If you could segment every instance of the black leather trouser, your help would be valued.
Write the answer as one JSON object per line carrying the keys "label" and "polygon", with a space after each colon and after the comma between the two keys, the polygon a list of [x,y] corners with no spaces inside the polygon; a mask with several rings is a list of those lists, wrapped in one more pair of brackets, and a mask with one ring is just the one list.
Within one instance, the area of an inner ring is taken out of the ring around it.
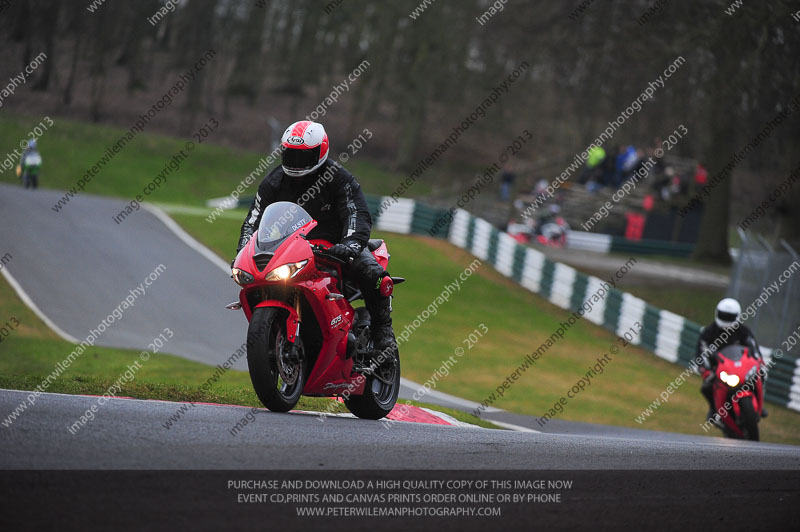
{"label": "black leather trouser", "polygon": [[371,331],[376,332],[387,327],[391,328],[391,298],[382,296],[379,291],[380,281],[386,275],[386,271],[377,261],[371,252],[366,247],[350,264],[345,270],[344,275],[351,281],[357,285],[364,298],[366,308],[370,315],[371,321]]}
{"label": "black leather trouser", "polygon": [[712,410],[714,408],[713,389],[713,384],[714,378],[703,381],[702,385],[700,390],[702,394],[706,399],[709,404],[709,406]]}

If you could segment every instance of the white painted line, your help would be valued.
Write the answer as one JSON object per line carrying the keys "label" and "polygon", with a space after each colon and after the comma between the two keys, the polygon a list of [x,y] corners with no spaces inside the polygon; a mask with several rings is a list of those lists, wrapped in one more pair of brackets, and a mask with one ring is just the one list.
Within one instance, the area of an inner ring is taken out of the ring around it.
{"label": "white painted line", "polygon": [[[443,401],[472,410],[479,408],[480,404],[435,390],[427,390],[421,385],[401,376],[401,385],[416,391],[420,390],[421,397],[417,400],[424,402],[432,402],[426,401],[425,397],[429,397]],[[501,412],[503,410],[493,407],[488,407],[483,410],[484,413]],[[414,399],[412,397],[408,399]]]}
{"label": "white painted line", "polygon": [[232,208],[236,208],[238,205],[238,199],[233,197],[229,195],[224,197],[214,198],[210,199],[206,201],[206,206],[212,208],[222,208],[225,210]]}
{"label": "white painted line", "polygon": [[438,418],[443,420],[453,426],[463,427],[470,428],[482,428],[478,425],[472,424],[470,423],[462,422],[451,416],[445,413],[423,407],[419,407],[423,410]]}
{"label": "white painted line", "polygon": [[41,310],[28,295],[17,281],[13,277],[9,272],[7,268],[3,268],[0,272],[14,289],[20,298],[41,320],[59,336],[63,339],[74,344],[78,344],[81,342],[67,333],[58,326],[47,316]]}
{"label": "white painted line", "polygon": [[[161,209],[169,214],[180,214],[192,216],[201,216],[205,217],[210,215],[215,211],[212,209],[175,204],[155,203],[153,205]],[[222,218],[243,220],[246,212],[230,212],[226,210],[216,214],[215,220]]]}
{"label": "white painted line", "polygon": [[499,421],[487,419],[484,420],[503,428],[506,428],[512,430],[520,432],[533,433],[542,433],[539,431],[525,427],[520,426]]}
{"label": "white painted line", "polygon": [[327,417],[339,417],[357,419],[357,418],[354,414],[350,413],[321,412],[310,411],[296,410],[292,409],[290,413],[307,415],[311,415]]}
{"label": "white painted line", "polygon": [[[185,243],[230,275],[230,266],[212,251],[201,244],[182,229],[167,215],[160,209],[146,203],[141,205],[154,215]],[[70,335],[53,322],[35,303],[11,274],[6,267],[0,271],[23,302],[53,331],[64,340],[74,344],[79,344],[80,340]]]}
{"label": "white painted line", "polygon": [[150,212],[155,216],[180,239],[187,245],[192,248],[228,274],[230,274],[230,266],[212,251],[195,239],[184,230],[161,209],[148,203],[145,203],[141,206]]}

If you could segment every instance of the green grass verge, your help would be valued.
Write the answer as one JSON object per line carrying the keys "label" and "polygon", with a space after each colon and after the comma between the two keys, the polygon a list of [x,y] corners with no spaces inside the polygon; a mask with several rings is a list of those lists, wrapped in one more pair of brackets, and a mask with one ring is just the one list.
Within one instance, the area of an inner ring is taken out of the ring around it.
{"label": "green grass verge", "polygon": [[[422,384],[438,373],[436,389],[480,402],[487,398],[514,369],[567,319],[569,314],[514,284],[485,264],[401,345],[404,375]],[[603,374],[565,408],[562,419],[698,434],[706,406],[698,392],[699,379],[695,378],[679,389],[659,411],[641,425],[633,421],[682,370],[633,345],[616,355]],[[529,415],[541,415],[565,394],[616,340],[613,334],[584,320],[577,324],[521,377],[494,406]],[[395,235],[375,235],[387,238],[393,256],[389,270],[410,280],[397,288],[394,304],[395,329],[399,334],[425,310],[474,258],[442,241]],[[199,205],[209,196],[226,195],[256,165],[259,155],[203,145],[194,154],[187,165],[153,197],[153,201]],[[46,375],[72,348],[57,338],[19,301],[4,281],[0,283],[0,318],[16,316],[22,325],[0,347],[0,375]],[[43,178],[48,187],[69,187],[101,153],[119,130],[58,120],[41,142],[45,166]],[[182,144],[180,140],[143,134],[94,180],[87,191],[124,197],[134,195]],[[137,376],[137,383],[197,390],[211,375],[209,367],[162,354],[151,359]],[[203,216],[175,215],[176,220],[199,240],[228,260],[233,254],[241,220],[223,217],[210,225]],[[134,352],[97,348],[84,355],[68,377],[95,377],[103,383],[114,380],[136,356]],[[800,443],[800,414],[773,405],[772,414],[761,426],[764,441]],[[221,394],[249,394],[252,406],[258,404],[246,373],[229,371],[209,391]],[[0,142],[13,147],[36,120],[0,116]],[[482,323],[490,330],[471,347],[463,342]],[[449,369],[442,365],[460,347],[467,350]],[[368,192],[382,192],[368,187],[370,177],[359,175]],[[376,171],[377,181],[398,182]],[[5,173],[0,178],[12,182],[13,174]]]}
{"label": "green grass verge", "polygon": [[[198,145],[190,152],[177,171],[168,175],[166,183],[148,197],[147,201],[195,205],[204,205],[209,198],[228,196],[258,165],[259,160],[268,154],[242,151],[214,145],[213,132],[208,142]],[[47,129],[38,141],[43,160],[40,184],[42,188],[68,190],[85,174],[126,131],[120,128],[77,122],[52,116],[55,124]],[[143,133],[136,136],[97,173],[85,187],[85,192],[130,199],[141,193],[143,189],[185,145],[186,139]],[[366,193],[388,195],[408,176],[387,170],[360,156],[354,156],[346,165],[357,177]],[[42,116],[29,116],[3,113],[0,117],[0,144],[8,153],[19,146],[20,140],[28,137],[28,132],[42,121]],[[421,179],[409,192],[408,197],[430,194],[431,185]],[[14,168],[0,172],[0,182],[18,183]],[[260,177],[243,196],[254,196]],[[333,148],[344,147],[346,143],[334,143]]]}
{"label": "green grass verge", "polygon": [[[490,331],[446,372],[450,374],[438,379],[437,389],[481,403],[533,351],[569,316],[565,311],[528,292],[499,274],[485,264],[444,304],[401,345],[404,376],[422,384],[432,377],[457,347],[468,348],[463,340],[483,322]],[[707,408],[699,393],[700,377],[693,377],[669,398],[669,402],[641,425],[634,420],[683,370],[640,348],[629,346],[619,353],[590,387],[564,409],[561,419],[706,435],[699,426]],[[542,415],[579,380],[616,340],[612,333],[584,320],[570,328],[564,339],[555,344],[494,406],[523,414]],[[440,240],[391,234],[376,234],[387,240],[392,256],[389,269],[393,274],[406,277],[408,282],[396,288],[393,314],[395,331],[399,334],[422,313],[441,292],[446,284],[453,282],[474,257]],[[231,256],[241,221],[222,218],[211,225],[199,216],[174,215],[175,219],[190,233],[226,258]],[[800,414],[772,405],[771,416],[761,424],[763,441],[800,443]]]}
{"label": "green grass verge", "polygon": [[[246,389],[222,387],[208,391],[202,390],[197,386],[148,382],[138,379],[121,386],[120,391],[114,394],[118,397],[128,397],[140,399],[204,403],[228,404],[264,408],[253,393],[247,393]],[[52,383],[48,388],[48,393],[95,395],[105,395],[114,383],[115,379],[78,375],[62,377]],[[0,375],[0,388],[21,390],[34,390],[42,381],[42,376]],[[301,410],[341,412],[347,411],[344,406],[323,398],[303,398],[296,408]]]}
{"label": "green grass verge", "polygon": [[[724,288],[702,287],[683,283],[633,280],[624,279],[618,288],[650,303],[661,309],[675,313],[689,320],[701,325],[706,325],[713,320],[714,310],[719,301],[725,297],[726,292]],[[582,272],[602,278],[606,278],[608,273],[579,268]]]}
{"label": "green grass verge", "polygon": [[[203,387],[215,372],[209,366],[167,354],[155,354],[135,372],[135,379],[122,385],[116,396],[169,401],[228,404],[263,408],[250,383],[249,375],[243,371],[229,370],[209,387]],[[42,340],[34,338],[21,338],[14,336],[4,347],[4,353],[21,355],[0,358],[0,388],[30,391],[35,389],[52,370],[56,364],[64,359],[74,347],[60,340]],[[104,395],[138,358],[138,352],[126,350],[97,347],[88,350],[80,357],[57,379],[46,388],[49,393]],[[302,397],[295,409],[310,411],[336,413],[349,412],[344,405],[326,398]],[[401,403],[434,409],[452,416],[460,421],[488,428],[499,428],[484,420],[463,412],[415,401],[400,401]]]}
{"label": "green grass verge", "polygon": [[638,284],[631,283],[627,286],[623,285],[622,289],[631,294],[655,305],[662,309],[675,313],[701,325],[706,325],[713,320],[714,310],[719,301],[725,297],[725,289],[694,287],[682,285],[658,283]]}
{"label": "green grass verge", "polygon": [[[136,371],[134,380],[124,384],[117,395],[145,399],[204,402],[263,407],[253,389],[246,371],[228,370],[206,389],[201,388],[215,374],[215,369],[203,364],[167,354],[155,354]],[[61,340],[32,338],[16,334],[2,343],[4,356],[0,358],[0,387],[32,391],[75,347]],[[64,373],[47,388],[47,392],[99,395],[103,395],[138,358],[139,352],[121,349],[93,347],[86,351],[69,366]],[[345,412],[345,406],[336,404],[331,408],[328,399],[303,397],[297,409],[317,411],[332,408],[333,412]]]}

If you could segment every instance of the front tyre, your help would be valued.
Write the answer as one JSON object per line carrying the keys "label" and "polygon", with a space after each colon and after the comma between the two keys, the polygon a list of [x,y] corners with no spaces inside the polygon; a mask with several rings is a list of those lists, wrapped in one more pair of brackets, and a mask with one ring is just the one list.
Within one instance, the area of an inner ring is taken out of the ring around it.
{"label": "front tyre", "polygon": [[396,349],[388,356],[388,360],[381,361],[380,365],[374,370],[374,374],[367,377],[363,395],[350,397],[344,400],[345,406],[358,418],[376,420],[381,419],[388,415],[394,407],[398,397],[400,386],[400,365],[399,354]]}
{"label": "front tyre", "polygon": [[747,397],[742,401],[740,401],[740,421],[745,440],[759,441],[758,415],[755,410],[753,403],[753,399],[751,397]]}
{"label": "front tyre", "polygon": [[253,312],[248,329],[247,358],[250,377],[256,394],[265,407],[274,412],[288,412],[297,404],[305,384],[304,357],[300,339],[296,338],[297,348],[293,350],[293,344],[287,340],[286,327],[287,312],[282,309],[270,308],[258,308]]}

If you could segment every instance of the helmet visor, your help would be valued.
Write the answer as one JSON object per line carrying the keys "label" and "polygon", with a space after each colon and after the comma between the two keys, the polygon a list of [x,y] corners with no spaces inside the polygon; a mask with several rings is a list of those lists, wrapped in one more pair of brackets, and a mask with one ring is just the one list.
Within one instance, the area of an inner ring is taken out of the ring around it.
{"label": "helmet visor", "polygon": [[738,314],[729,312],[717,311],[717,317],[720,321],[730,323],[736,321],[738,317]]}
{"label": "helmet visor", "polygon": [[282,153],[282,165],[287,168],[294,170],[307,170],[316,166],[319,162],[319,158],[321,149],[321,145],[313,148],[290,148],[284,147]]}

